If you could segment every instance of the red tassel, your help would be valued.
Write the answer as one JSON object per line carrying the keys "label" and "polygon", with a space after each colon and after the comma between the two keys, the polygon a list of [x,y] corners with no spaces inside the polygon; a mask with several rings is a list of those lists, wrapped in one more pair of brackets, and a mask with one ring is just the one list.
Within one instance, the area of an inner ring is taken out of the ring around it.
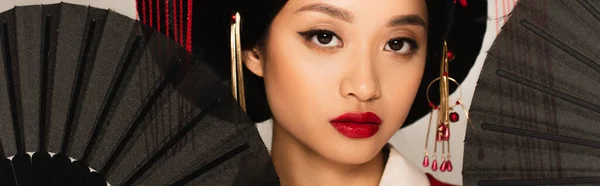
{"label": "red tassel", "polygon": [[179,0],[179,31],[179,42],[183,47],[183,1],[185,0]]}
{"label": "red tassel", "polygon": [[174,37],[173,37],[175,41],[179,44],[181,44],[179,38],[178,34],[179,30],[178,23],[178,17],[177,0],[173,0],[173,4],[174,14],[173,21],[174,25],[173,30]]}
{"label": "red tassel", "polygon": [[[468,6],[467,5],[467,0],[460,0],[460,4],[464,7]],[[455,5],[456,4],[456,0],[454,0]]]}
{"label": "red tassel", "polygon": [[170,31],[169,26],[169,0],[165,0],[165,28],[166,35],[169,36],[169,29]]}
{"label": "red tassel", "polygon": [[161,33],[161,24],[160,26],[161,20],[160,5],[160,4],[159,0],[156,0],[156,4],[157,18],[157,27],[156,27],[159,33],[160,31]]}
{"label": "red tassel", "polygon": [[153,25],[153,15],[152,2],[154,1],[150,0],[149,1],[149,9],[148,7],[149,13],[149,24],[151,28]]}
{"label": "red tassel", "polygon": [[192,48],[192,37],[191,33],[192,29],[192,16],[193,0],[188,0],[187,13],[187,23],[186,42],[186,50],[189,52],[191,52]]}
{"label": "red tassel", "polygon": [[146,9],[146,0],[142,0],[142,20],[144,24],[147,24],[147,20],[146,11],[147,7]]}

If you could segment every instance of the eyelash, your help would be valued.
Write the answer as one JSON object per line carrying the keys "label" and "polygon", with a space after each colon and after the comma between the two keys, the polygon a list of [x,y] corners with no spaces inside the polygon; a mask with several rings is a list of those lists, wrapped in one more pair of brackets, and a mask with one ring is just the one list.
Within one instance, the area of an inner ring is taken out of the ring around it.
{"label": "eyelash", "polygon": [[[330,50],[331,49],[339,48],[343,47],[343,42],[341,38],[338,35],[331,31],[322,29],[317,29],[315,30],[311,30],[303,32],[299,32],[299,33],[305,40],[307,42],[319,48]],[[320,34],[325,34],[330,35],[335,39],[339,40],[340,44],[337,46],[331,46],[327,47],[321,45],[323,44],[320,44],[313,42],[313,37],[317,36]]]}
{"label": "eyelash", "polygon": [[[322,29],[314,29],[316,30],[311,30],[303,32],[299,32],[299,33],[305,40],[307,42],[313,45],[316,45],[316,47],[327,50],[335,49],[336,48],[343,47],[343,41],[338,35],[331,31]],[[401,42],[405,42],[409,44],[410,50],[409,52],[404,54],[399,54],[398,52],[390,51],[393,53],[397,55],[403,56],[412,55],[418,51],[419,50],[419,46],[415,39],[411,39],[413,38],[397,37],[399,38],[394,38],[387,41],[384,47],[384,51],[385,49],[390,42],[393,41],[397,40]],[[321,46],[320,47],[321,44],[314,43],[313,41],[313,37],[318,36],[320,34],[326,34],[330,35],[335,39],[339,40],[340,44],[340,46],[327,47]]]}

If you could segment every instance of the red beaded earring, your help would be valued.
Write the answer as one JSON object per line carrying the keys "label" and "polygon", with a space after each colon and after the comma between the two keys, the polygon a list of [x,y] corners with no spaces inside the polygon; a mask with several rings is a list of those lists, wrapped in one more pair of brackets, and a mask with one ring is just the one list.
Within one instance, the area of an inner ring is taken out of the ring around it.
{"label": "red beaded earring", "polygon": [[[433,155],[433,161],[431,165],[432,171],[437,171],[438,169],[442,172],[446,171],[450,172],[454,169],[451,162],[450,149],[450,123],[459,121],[459,114],[453,110],[456,106],[460,106],[464,112],[469,125],[471,123],[466,110],[460,100],[462,97],[462,91],[459,85],[460,96],[458,100],[452,106],[449,97],[449,83],[453,82],[458,85],[458,82],[454,79],[448,76],[448,63],[453,60],[455,56],[452,52],[447,50],[447,44],[444,42],[443,54],[447,54],[442,56],[440,68],[440,76],[432,81],[427,88],[427,99],[432,111],[430,116],[425,145],[423,164],[424,168],[429,166],[429,160],[428,147],[432,121],[435,111],[437,111],[437,118],[435,132],[435,138]],[[436,105],[429,99],[429,90],[434,82],[439,82],[440,86],[439,88],[440,94],[440,104]],[[437,153],[438,144],[442,148],[441,159],[441,163],[438,167]]]}

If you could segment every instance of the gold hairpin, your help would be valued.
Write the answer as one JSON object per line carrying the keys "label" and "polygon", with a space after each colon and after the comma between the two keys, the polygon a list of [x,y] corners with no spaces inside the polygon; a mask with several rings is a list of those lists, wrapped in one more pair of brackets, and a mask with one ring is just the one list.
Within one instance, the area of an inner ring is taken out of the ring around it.
{"label": "gold hairpin", "polygon": [[230,34],[231,63],[232,94],[238,102],[243,110],[246,111],[246,106],[245,97],[243,69],[241,45],[240,32],[241,16],[239,12],[235,12],[235,13],[232,17],[232,22],[230,26],[231,27]]}

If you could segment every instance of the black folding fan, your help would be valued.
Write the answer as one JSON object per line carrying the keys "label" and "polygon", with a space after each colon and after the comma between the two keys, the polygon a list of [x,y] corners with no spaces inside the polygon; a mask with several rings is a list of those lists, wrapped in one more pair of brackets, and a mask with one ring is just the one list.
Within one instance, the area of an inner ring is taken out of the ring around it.
{"label": "black folding fan", "polygon": [[62,3],[60,4],[17,7],[0,14],[0,104],[0,186],[57,185],[127,185],[277,185],[278,181],[268,153],[255,126],[232,98],[230,89],[214,74],[203,56],[190,54],[171,39],[136,21],[113,11]]}
{"label": "black folding fan", "polygon": [[600,185],[600,0],[520,0],[489,51],[476,87],[470,111],[472,121],[476,125],[475,129],[467,128],[464,157],[463,180],[465,185]]}

